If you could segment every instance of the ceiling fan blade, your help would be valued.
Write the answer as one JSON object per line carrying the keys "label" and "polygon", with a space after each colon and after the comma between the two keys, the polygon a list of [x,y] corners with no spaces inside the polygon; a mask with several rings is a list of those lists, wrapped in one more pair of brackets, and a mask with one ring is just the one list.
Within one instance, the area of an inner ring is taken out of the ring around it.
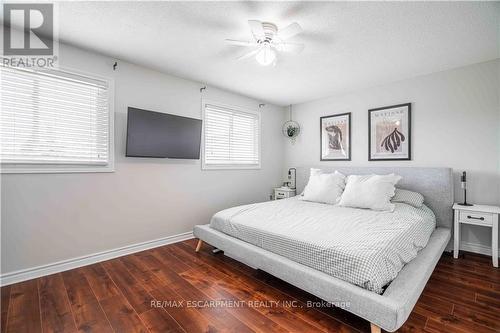
{"label": "ceiling fan blade", "polygon": [[229,44],[239,46],[247,46],[245,47],[252,46],[257,46],[258,44],[254,42],[244,41],[238,40],[226,39],[225,41]]}
{"label": "ceiling fan blade", "polygon": [[283,42],[278,44],[277,43],[276,48],[277,50],[282,52],[299,53],[304,49],[305,45],[301,43],[293,43],[287,42]]}
{"label": "ceiling fan blade", "polygon": [[295,22],[282,29],[281,28],[278,32],[278,37],[282,39],[283,40],[290,38],[298,34],[303,31],[302,27],[297,23]]}
{"label": "ceiling fan blade", "polygon": [[251,29],[252,33],[256,40],[263,39],[265,36],[264,30],[262,24],[262,22],[257,20],[249,20],[248,23]]}
{"label": "ceiling fan blade", "polygon": [[258,48],[256,49],[251,51],[244,54],[243,55],[238,57],[237,60],[243,60],[251,57],[257,54],[260,50],[260,48]]}

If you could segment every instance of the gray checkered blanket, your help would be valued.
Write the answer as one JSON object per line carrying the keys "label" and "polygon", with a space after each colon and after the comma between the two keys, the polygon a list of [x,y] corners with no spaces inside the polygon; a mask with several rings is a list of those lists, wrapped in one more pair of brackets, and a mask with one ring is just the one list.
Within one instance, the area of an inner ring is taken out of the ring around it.
{"label": "gray checkered blanket", "polygon": [[364,209],[349,208],[304,201],[294,198],[234,207],[216,213],[211,220],[210,226],[219,231],[335,277],[377,293],[382,293],[385,286],[393,280],[404,265],[416,257],[418,251],[425,247],[436,225],[434,213],[427,207],[418,208],[397,202],[395,212],[383,212]]}

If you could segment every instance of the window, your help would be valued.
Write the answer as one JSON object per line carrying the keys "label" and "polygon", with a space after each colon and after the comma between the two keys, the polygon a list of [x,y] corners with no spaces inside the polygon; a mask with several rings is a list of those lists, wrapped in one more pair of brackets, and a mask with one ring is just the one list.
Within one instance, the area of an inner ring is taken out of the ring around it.
{"label": "window", "polygon": [[74,172],[113,171],[113,117],[110,104],[111,96],[110,82],[64,71],[48,70],[38,71],[0,67],[0,90],[1,96],[0,155],[2,172]]}
{"label": "window", "polygon": [[242,110],[234,107],[226,106],[209,102],[203,102],[203,128],[204,132],[203,159],[202,169],[231,169],[260,168],[260,113],[252,111]]}

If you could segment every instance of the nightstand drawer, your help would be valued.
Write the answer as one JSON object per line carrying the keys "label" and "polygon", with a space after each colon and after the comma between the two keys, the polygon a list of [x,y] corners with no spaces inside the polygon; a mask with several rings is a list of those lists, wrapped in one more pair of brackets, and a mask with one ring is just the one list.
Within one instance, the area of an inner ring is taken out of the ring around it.
{"label": "nightstand drawer", "polygon": [[284,188],[286,189],[280,188],[275,188],[274,191],[274,199],[276,200],[289,198],[295,196],[295,191],[294,189]]}
{"label": "nightstand drawer", "polygon": [[460,221],[461,222],[473,224],[486,225],[491,226],[492,224],[493,218],[492,214],[480,212],[466,211],[460,211],[459,219]]}

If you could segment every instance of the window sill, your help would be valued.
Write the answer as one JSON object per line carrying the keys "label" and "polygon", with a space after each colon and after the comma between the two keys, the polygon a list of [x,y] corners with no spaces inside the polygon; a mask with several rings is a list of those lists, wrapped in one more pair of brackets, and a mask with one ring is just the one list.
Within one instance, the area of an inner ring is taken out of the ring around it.
{"label": "window sill", "polygon": [[65,166],[41,166],[36,166],[30,167],[20,166],[10,167],[0,166],[0,174],[46,174],[69,173],[111,173],[115,171],[113,165],[100,167],[92,166],[77,166],[73,167]]}
{"label": "window sill", "polygon": [[202,170],[254,170],[261,169],[261,165],[260,164],[258,165],[204,165],[202,166]]}

